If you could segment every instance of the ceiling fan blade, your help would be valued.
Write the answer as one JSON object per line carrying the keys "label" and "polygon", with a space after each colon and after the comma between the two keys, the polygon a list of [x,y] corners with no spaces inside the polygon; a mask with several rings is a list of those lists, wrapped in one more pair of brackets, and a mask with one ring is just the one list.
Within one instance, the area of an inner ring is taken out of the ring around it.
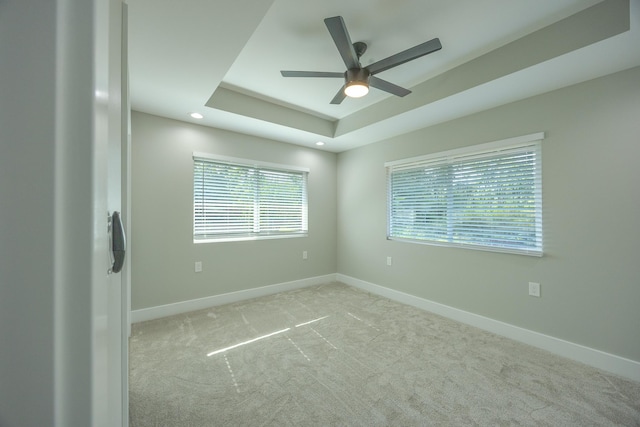
{"label": "ceiling fan blade", "polygon": [[411,93],[411,91],[374,76],[371,76],[369,82],[370,86],[371,86],[384,91],[400,97],[403,97]]}
{"label": "ceiling fan blade", "polygon": [[389,57],[376,62],[366,67],[372,75],[384,71],[412,60],[439,50],[442,48],[441,44],[438,38],[435,38],[431,40],[413,47]]}
{"label": "ceiling fan blade", "polygon": [[345,64],[347,69],[360,68],[361,66],[342,17],[340,16],[336,16],[334,17],[326,18],[324,21]]}
{"label": "ceiling fan blade", "polygon": [[341,104],[341,103],[346,97],[346,95],[344,91],[345,87],[345,85],[343,85],[331,101],[330,104]]}
{"label": "ceiling fan blade", "polygon": [[305,71],[281,71],[281,75],[284,77],[314,77],[337,78],[344,78],[344,73],[338,72],[327,72]]}

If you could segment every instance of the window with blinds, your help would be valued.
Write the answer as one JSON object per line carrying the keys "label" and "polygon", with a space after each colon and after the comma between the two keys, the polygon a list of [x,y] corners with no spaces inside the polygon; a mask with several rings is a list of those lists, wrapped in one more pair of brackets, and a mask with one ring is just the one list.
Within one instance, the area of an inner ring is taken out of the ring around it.
{"label": "window with blinds", "polygon": [[306,236],[308,231],[307,209],[307,181],[308,169],[282,165],[194,153],[194,242],[241,240]]}
{"label": "window with blinds", "polygon": [[541,256],[542,246],[541,141],[545,134],[540,133],[497,142],[415,158],[386,163],[388,178],[388,239],[402,240],[439,245]]}

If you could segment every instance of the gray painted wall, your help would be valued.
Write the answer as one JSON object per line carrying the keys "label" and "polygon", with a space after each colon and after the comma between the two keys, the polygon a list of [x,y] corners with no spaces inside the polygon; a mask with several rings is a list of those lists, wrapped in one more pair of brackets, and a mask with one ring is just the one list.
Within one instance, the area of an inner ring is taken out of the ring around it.
{"label": "gray painted wall", "polygon": [[95,2],[83,0],[3,0],[0,4],[0,427],[87,426],[104,414],[92,414],[91,402],[96,390],[92,388],[92,351],[94,343],[92,319],[92,253],[99,241],[94,233],[92,209],[95,201],[92,184],[93,172],[93,85],[94,69],[92,36],[105,36],[106,27],[96,30],[92,21],[85,18],[94,14]]}
{"label": "gray painted wall", "polygon": [[[158,117],[138,112],[132,113],[132,310],[140,309],[329,274],[336,273],[336,174],[337,159],[335,154]],[[309,211],[309,235],[305,238],[297,238],[215,243],[193,244],[193,170],[192,155],[194,151],[300,166],[311,168],[308,179]],[[194,273],[194,261],[203,261],[202,273]],[[301,259],[303,250],[308,251],[308,260]]]}
{"label": "gray painted wall", "polygon": [[[640,67],[510,104],[340,154],[338,158],[338,272],[349,276],[634,360],[640,362],[640,225],[640,169],[637,164],[640,154]],[[543,144],[543,201],[544,257],[540,258],[398,242],[386,240],[386,180],[384,162],[532,133],[546,132]],[[528,281],[541,282],[542,298],[528,297]],[[393,266],[386,266],[386,256],[393,257]]]}
{"label": "gray painted wall", "polygon": [[[0,77],[0,198],[0,346],[0,426],[19,426],[52,425],[54,414],[54,284],[53,280],[54,254],[54,183],[55,81],[56,3],[52,2],[35,7],[34,2],[12,1],[0,4],[0,59],[2,70]],[[32,28],[39,28],[38,34],[33,32]]]}

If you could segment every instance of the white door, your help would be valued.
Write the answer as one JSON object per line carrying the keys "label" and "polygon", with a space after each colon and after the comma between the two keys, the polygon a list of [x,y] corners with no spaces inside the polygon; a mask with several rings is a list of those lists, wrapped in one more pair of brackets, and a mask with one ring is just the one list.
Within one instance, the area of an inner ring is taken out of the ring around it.
{"label": "white door", "polygon": [[127,291],[123,289],[122,272],[112,272],[114,258],[112,250],[113,214],[122,211],[122,160],[123,146],[127,145],[126,130],[126,87],[123,83],[123,42],[123,5],[121,0],[95,0],[95,15],[94,64],[95,68],[94,133],[94,186],[96,247],[94,251],[93,290],[93,373],[92,414],[94,426],[119,426],[128,425],[127,381],[127,335],[123,332],[126,328],[126,301]]}

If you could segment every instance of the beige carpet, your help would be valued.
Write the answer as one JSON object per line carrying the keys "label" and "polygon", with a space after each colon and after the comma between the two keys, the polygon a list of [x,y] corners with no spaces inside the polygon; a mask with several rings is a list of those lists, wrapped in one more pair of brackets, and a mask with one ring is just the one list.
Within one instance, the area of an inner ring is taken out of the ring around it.
{"label": "beige carpet", "polygon": [[337,283],[331,283],[134,325],[130,345],[130,418],[132,427],[163,426],[513,426],[640,426],[640,383],[630,381],[501,337]]}

